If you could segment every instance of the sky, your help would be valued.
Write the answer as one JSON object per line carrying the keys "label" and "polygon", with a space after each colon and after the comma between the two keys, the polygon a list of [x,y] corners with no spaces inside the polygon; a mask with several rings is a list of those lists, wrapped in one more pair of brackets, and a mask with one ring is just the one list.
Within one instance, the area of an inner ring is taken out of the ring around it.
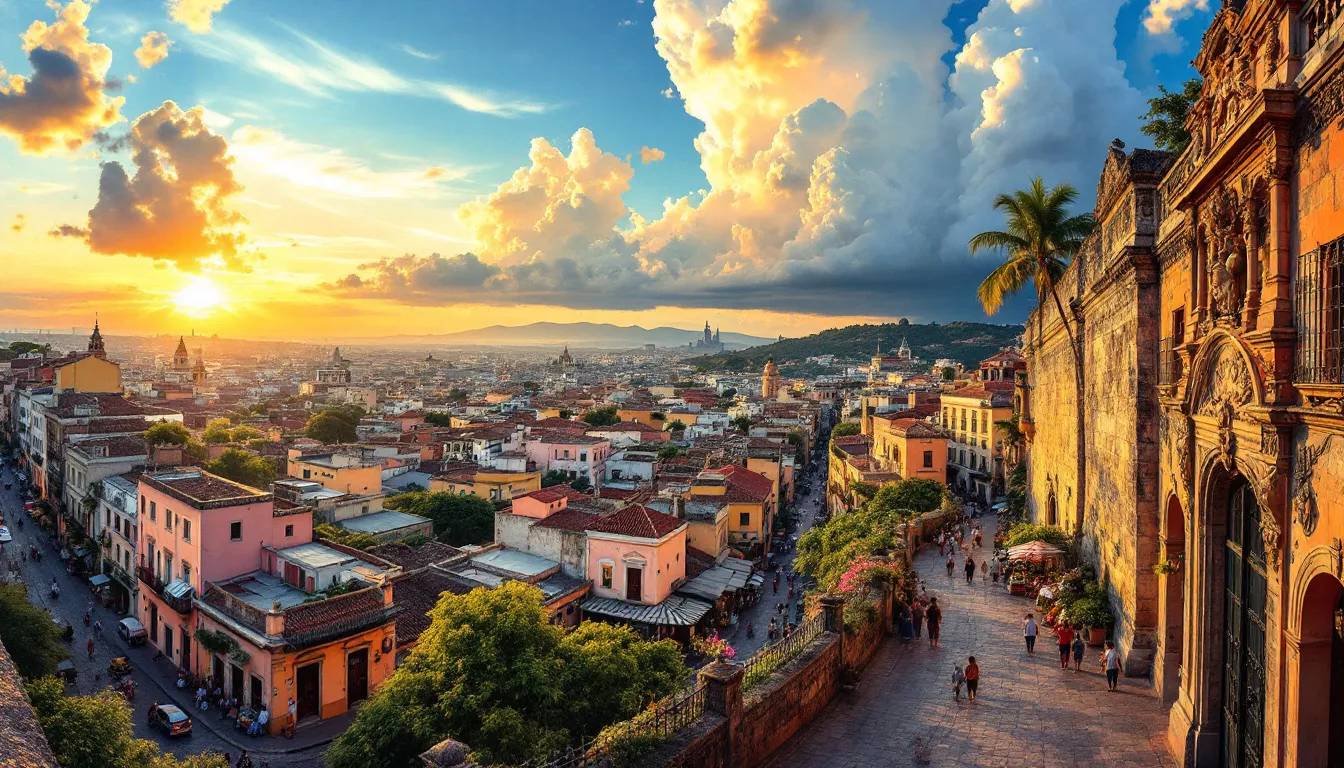
{"label": "sky", "polygon": [[[1002,223],[989,206],[995,194],[1023,187],[1034,177],[1074,184],[1089,209],[1109,141],[1151,146],[1138,129],[1147,98],[1194,75],[1188,63],[1218,3],[1202,0],[394,0],[376,4],[353,0],[101,0],[0,0],[0,329],[89,327],[96,313],[107,333],[208,333],[256,339],[450,332],[489,325],[584,321],[697,328],[706,320],[725,330],[792,337],[856,322],[986,320],[973,291],[999,257],[967,253],[968,238]],[[993,321],[1019,322],[1028,308],[1020,299]]]}

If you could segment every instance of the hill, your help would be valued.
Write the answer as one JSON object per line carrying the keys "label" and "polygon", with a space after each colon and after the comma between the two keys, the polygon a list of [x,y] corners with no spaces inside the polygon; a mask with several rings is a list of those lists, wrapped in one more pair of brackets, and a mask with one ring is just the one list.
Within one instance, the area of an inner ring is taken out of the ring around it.
{"label": "hill", "polygon": [[[704,337],[703,332],[668,327],[644,328],[640,326],[619,326],[611,324],[582,322],[572,323],[537,322],[521,326],[496,325],[483,328],[444,334],[408,335],[376,338],[351,338],[354,343],[481,345],[529,346],[566,344],[577,347],[630,348],[651,344],[661,347],[683,347]],[[770,342],[767,338],[723,331],[721,339],[728,349],[739,349]]]}
{"label": "hill", "polygon": [[804,365],[807,358],[834,354],[838,362],[867,363],[880,346],[884,352],[894,352],[905,338],[915,356],[931,364],[938,358],[951,358],[971,368],[1005,347],[1016,345],[1024,327],[1020,325],[999,325],[958,321],[947,324],[912,324],[903,322],[878,325],[857,325],[828,330],[802,338],[788,339],[739,351],[688,359],[688,363],[707,370],[758,371],[771,356],[786,375],[823,372]]}

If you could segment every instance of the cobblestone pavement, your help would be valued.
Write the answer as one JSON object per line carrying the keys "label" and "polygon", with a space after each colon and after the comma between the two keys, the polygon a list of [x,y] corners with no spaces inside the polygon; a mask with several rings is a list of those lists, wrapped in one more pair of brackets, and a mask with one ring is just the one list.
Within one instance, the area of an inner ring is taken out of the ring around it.
{"label": "cobblestone pavement", "polygon": [[[14,541],[3,545],[2,562],[19,558],[19,550],[36,543],[42,553],[41,563],[30,561],[21,564],[21,578],[28,585],[29,597],[34,604],[71,623],[75,628],[75,635],[68,647],[78,672],[77,682],[66,689],[71,693],[86,694],[109,687],[105,671],[112,657],[127,656],[133,661],[136,696],[133,702],[134,736],[155,741],[165,750],[182,757],[209,751],[228,753],[236,759],[240,749],[221,737],[217,731],[232,733],[228,721],[219,721],[215,712],[193,712],[193,731],[191,735],[171,740],[147,726],[148,707],[156,700],[167,704],[168,697],[159,686],[171,684],[170,665],[162,661],[158,668],[150,662],[152,651],[145,648],[129,649],[115,633],[121,615],[94,604],[88,583],[67,573],[57,552],[47,543],[48,537],[35,521],[23,513],[15,470],[7,463],[0,476],[15,483],[11,491],[0,490],[0,509],[8,522]],[[321,768],[320,747],[300,753],[264,756],[272,765],[290,768]],[[237,733],[234,740],[247,745],[257,756],[256,764],[261,765],[262,751],[283,749],[291,743],[273,738],[251,739]],[[93,620],[101,620],[104,629],[101,634],[83,625],[84,610],[91,610]],[[48,591],[54,577],[61,588],[60,599],[52,600]],[[93,659],[89,658],[86,648],[90,637],[95,641]],[[17,524],[20,517],[25,521],[22,530]]]}
{"label": "cobblestone pavement", "polygon": [[[1108,695],[1098,661],[1099,649],[1089,648],[1082,672],[1060,671],[1052,635],[1041,637],[1035,655],[1027,655],[1021,635],[1021,620],[1035,605],[1025,598],[1009,596],[999,584],[965,583],[960,567],[950,580],[935,549],[929,547],[915,561],[930,594],[937,596],[945,611],[940,648],[930,648],[926,639],[906,645],[892,637],[865,669],[857,692],[839,695],[820,715],[779,750],[768,765],[772,768],[893,768],[899,766],[972,766],[1053,768],[1107,766],[1172,768],[1175,764],[1165,749],[1166,714],[1147,679],[1121,679],[1120,692]],[[982,670],[977,702],[954,701],[950,687],[953,664],[965,664],[968,655],[975,655]],[[991,517],[985,524],[985,540],[991,542],[995,528]]]}

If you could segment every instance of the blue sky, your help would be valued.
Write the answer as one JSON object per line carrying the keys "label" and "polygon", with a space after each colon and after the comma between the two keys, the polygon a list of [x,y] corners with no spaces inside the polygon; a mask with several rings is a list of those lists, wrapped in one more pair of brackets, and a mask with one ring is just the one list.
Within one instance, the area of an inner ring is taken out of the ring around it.
{"label": "blue sky", "polygon": [[[1111,135],[1147,147],[1136,126],[1143,99],[1190,76],[1196,43],[1212,13],[1187,0],[1038,0],[1011,6],[1004,0],[787,3],[759,0],[760,17],[720,15],[726,0],[513,0],[499,3],[230,0],[217,11],[208,30],[177,23],[160,3],[102,1],[87,13],[87,41],[112,50],[104,97],[124,97],[120,120],[102,127],[102,137],[123,137],[131,123],[171,99],[183,112],[196,108],[237,159],[230,170],[242,190],[220,198],[220,210],[238,214],[241,255],[227,266],[207,256],[166,255],[123,237],[114,248],[86,218],[98,198],[100,163],[113,159],[133,173],[126,149],[90,139],[71,151],[37,153],[0,135],[0,216],[26,224],[0,246],[0,257],[20,264],[17,297],[0,298],[0,324],[31,324],[63,316],[52,301],[38,307],[29,293],[53,282],[37,264],[63,265],[97,279],[211,280],[254,313],[276,285],[300,285],[308,298],[358,306],[372,324],[395,322],[401,312],[436,307],[445,325],[470,324],[510,306],[567,313],[619,312],[637,320],[718,310],[766,331],[825,326],[837,318],[979,319],[969,286],[940,287],[935,300],[919,286],[940,276],[964,283],[986,270],[955,251],[977,225],[982,185],[1019,184],[1035,172],[1077,184],[1088,196]],[[55,14],[38,0],[0,0],[0,62],[11,75],[31,76],[21,35],[34,21],[54,22]],[[1029,126],[1029,113],[991,126],[990,112],[1029,109],[1012,101],[1009,86],[1035,83],[1066,96],[1040,108],[1057,110],[1075,149]],[[528,160],[535,138],[564,158],[581,128],[591,134],[596,164],[553,179]],[[133,54],[151,29],[172,40],[166,60],[144,69]],[[1153,34],[1141,23],[1151,1],[1178,7],[1174,33]],[[522,223],[511,218],[529,193],[547,200],[544,220]],[[934,211],[886,226],[882,205],[912,210],[943,195]],[[911,196],[920,175],[961,177],[959,186]],[[82,242],[45,236],[59,225],[90,231]],[[994,61],[1023,69],[1006,81],[988,68]],[[980,147],[990,127],[1001,133],[999,148]],[[901,140],[909,141],[948,142],[923,153]],[[71,278],[57,281],[73,294],[89,287]],[[933,253],[945,269],[930,268],[918,253]],[[853,286],[875,273],[874,294]],[[983,94],[999,76],[998,101]],[[799,186],[776,187],[789,172]],[[1034,59],[1019,63],[1014,44]]]}

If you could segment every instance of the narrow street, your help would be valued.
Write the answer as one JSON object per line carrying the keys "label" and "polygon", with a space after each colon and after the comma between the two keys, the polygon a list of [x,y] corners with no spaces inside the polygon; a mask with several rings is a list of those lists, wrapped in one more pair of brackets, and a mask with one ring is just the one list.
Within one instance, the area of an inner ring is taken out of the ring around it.
{"label": "narrow street", "polygon": [[[1052,634],[1045,626],[1035,654],[1026,654],[1020,627],[1026,613],[1036,610],[1033,600],[1009,595],[1002,586],[977,577],[968,585],[959,567],[949,579],[935,547],[926,547],[915,562],[930,595],[936,596],[944,611],[940,648],[931,648],[926,638],[906,644],[889,637],[863,673],[857,691],[840,695],[777,752],[767,768],[893,768],[924,765],[946,768],[973,766],[1063,768],[1109,766],[1168,768],[1174,764],[1165,748],[1166,714],[1147,679],[1121,679],[1119,693],[1108,695],[1098,660],[1100,648],[1089,648],[1081,671],[1060,670]],[[981,667],[980,693],[976,702],[954,701],[950,684],[953,665],[964,665],[973,654]],[[985,542],[991,542],[998,525],[992,517],[982,519]],[[927,761],[915,756],[920,749],[928,749]],[[974,550],[977,561],[985,550]]]}
{"label": "narrow street", "polygon": [[[66,689],[73,694],[89,694],[110,686],[105,672],[112,658],[127,656],[133,665],[136,694],[132,704],[135,737],[153,740],[165,750],[181,757],[213,750],[236,757],[240,749],[220,737],[222,731],[257,755],[259,768],[263,756],[278,768],[321,768],[320,747],[294,754],[264,755],[265,750],[283,750],[287,743],[274,738],[252,739],[232,729],[232,722],[220,719],[217,711],[189,711],[194,725],[191,735],[171,740],[147,725],[148,708],[155,702],[169,703],[164,687],[176,682],[172,665],[163,660],[153,662],[153,649],[144,646],[132,649],[117,635],[116,628],[121,615],[97,605],[87,581],[68,574],[60,557],[37,522],[23,512],[17,473],[8,463],[0,473],[0,478],[13,482],[13,489],[5,491],[0,484],[0,506],[14,540],[1,548],[3,562],[13,559],[21,562],[21,579],[27,584],[30,601],[69,623],[76,629],[68,648],[78,672],[77,681]],[[22,562],[19,554],[35,544],[42,553],[42,562]],[[49,591],[54,579],[60,588],[60,597],[53,600]],[[95,640],[92,659],[86,651],[89,638]],[[91,614],[90,627],[85,627],[83,620],[86,609]],[[103,624],[101,634],[93,629],[94,620]]]}

